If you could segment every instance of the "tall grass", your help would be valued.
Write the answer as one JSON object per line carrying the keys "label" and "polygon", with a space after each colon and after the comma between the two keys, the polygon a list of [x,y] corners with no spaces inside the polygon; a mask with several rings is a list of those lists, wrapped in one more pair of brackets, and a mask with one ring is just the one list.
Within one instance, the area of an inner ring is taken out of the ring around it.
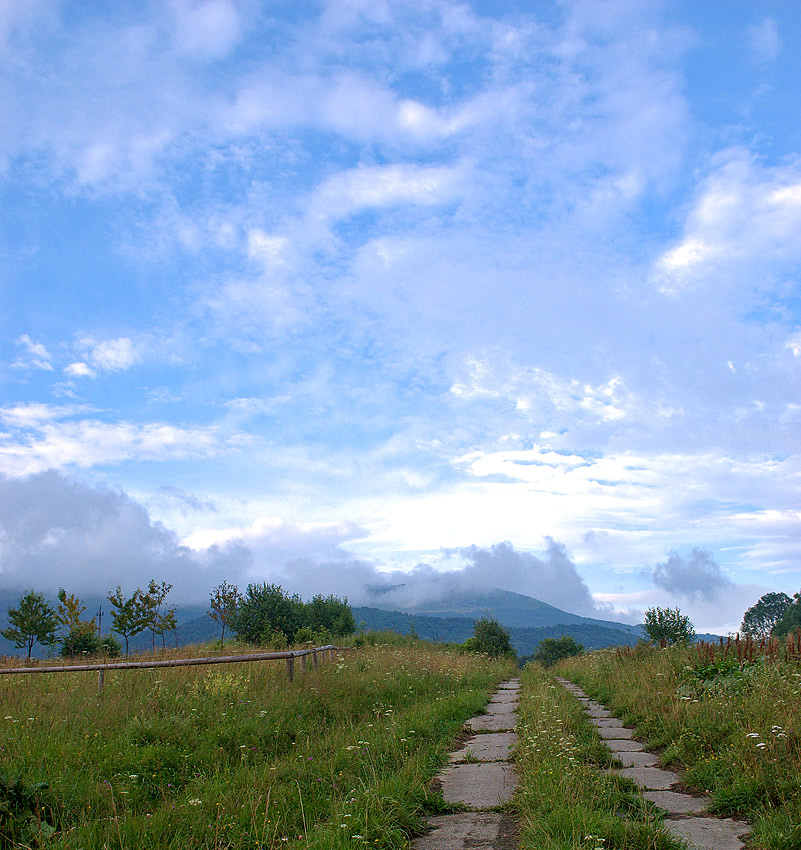
{"label": "tall grass", "polygon": [[575,698],[536,665],[528,665],[524,672],[519,712],[517,760],[521,774],[520,785],[516,798],[521,822],[521,847],[525,850],[677,850],[683,845],[661,829],[661,820],[654,807],[644,801],[629,780],[602,772],[613,763],[611,753],[603,744]]}
{"label": "tall grass", "polygon": [[465,719],[481,708],[495,683],[510,673],[509,665],[420,645],[365,648],[305,674],[288,684],[282,662],[106,672],[104,690],[99,693],[94,672],[0,677],[0,771],[31,789],[44,782],[25,817],[28,843],[56,848],[137,848],[264,848],[298,846],[311,848],[404,847],[426,810],[441,804],[427,792],[427,782],[443,760],[449,744]]}
{"label": "tall grass", "polygon": [[643,645],[633,650],[597,652],[561,663],[557,669],[615,711],[627,724],[636,726],[638,735],[662,750],[661,763],[684,770],[683,778],[691,787],[709,795],[713,812],[752,820],[754,824],[750,845],[768,850],[800,850],[801,841],[801,664],[791,656],[787,662],[782,653],[741,653],[716,646],[656,648]]}

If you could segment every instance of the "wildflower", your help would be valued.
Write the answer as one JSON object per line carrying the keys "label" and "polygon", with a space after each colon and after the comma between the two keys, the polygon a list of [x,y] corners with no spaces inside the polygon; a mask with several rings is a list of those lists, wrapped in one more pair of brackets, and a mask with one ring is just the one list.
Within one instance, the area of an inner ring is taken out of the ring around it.
{"label": "wildflower", "polygon": [[202,805],[202,800],[200,799],[191,799],[187,801],[188,806],[189,805],[195,806],[199,805]]}

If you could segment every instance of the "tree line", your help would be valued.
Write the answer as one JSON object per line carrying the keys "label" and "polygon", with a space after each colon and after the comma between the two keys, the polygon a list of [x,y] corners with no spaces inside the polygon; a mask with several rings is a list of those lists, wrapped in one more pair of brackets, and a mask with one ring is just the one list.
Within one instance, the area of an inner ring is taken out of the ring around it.
{"label": "tree line", "polygon": [[[120,586],[106,595],[111,607],[111,631],[101,635],[102,611],[95,617],[85,618],[86,607],[78,597],[59,588],[57,605],[50,604],[41,593],[30,589],[21,596],[16,606],[8,609],[9,626],[0,633],[18,648],[26,648],[28,660],[36,643],[46,647],[58,646],[59,653],[66,658],[81,655],[104,655],[112,657],[129,654],[130,639],[144,632],[151,632],[151,649],[155,652],[157,636],[165,648],[168,634],[177,634],[176,606],[165,604],[172,585],[151,579],[146,589],[137,588],[127,596]],[[306,603],[297,595],[290,595],[277,584],[249,584],[243,594],[237,586],[224,581],[210,592],[208,615],[221,627],[220,644],[224,643],[227,630],[246,643],[282,649],[291,644],[309,641],[323,642],[355,632],[355,620],[346,599],[317,595]]]}

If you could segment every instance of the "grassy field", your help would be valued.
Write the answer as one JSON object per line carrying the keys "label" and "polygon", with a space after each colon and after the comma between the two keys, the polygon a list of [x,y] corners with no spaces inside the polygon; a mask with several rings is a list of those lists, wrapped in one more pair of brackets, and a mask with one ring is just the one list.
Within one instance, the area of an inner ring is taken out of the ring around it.
{"label": "grassy field", "polygon": [[497,682],[513,673],[513,664],[442,650],[426,643],[401,646],[368,646],[287,683],[283,662],[107,672],[103,692],[97,692],[97,673],[0,676],[0,833],[0,847],[169,849],[302,847],[323,850],[348,847],[403,848],[425,813],[442,805],[426,788],[465,719],[480,710]]}
{"label": "grassy field", "polygon": [[603,769],[612,765],[612,754],[603,744],[575,698],[537,666],[530,665],[524,670],[519,715],[517,757],[521,778],[517,801],[521,824],[521,850],[681,850],[682,844],[664,832],[657,810],[642,799],[630,781],[603,773]]}
{"label": "grassy field", "polygon": [[800,850],[801,841],[801,663],[753,653],[750,659],[731,646],[727,651],[707,645],[703,647],[641,648],[623,651],[605,650],[563,662],[555,669],[579,684],[586,692],[608,706],[654,747],[661,749],[662,765],[682,770],[687,784],[709,796],[714,813],[751,820],[754,827],[749,846],[763,850]]}

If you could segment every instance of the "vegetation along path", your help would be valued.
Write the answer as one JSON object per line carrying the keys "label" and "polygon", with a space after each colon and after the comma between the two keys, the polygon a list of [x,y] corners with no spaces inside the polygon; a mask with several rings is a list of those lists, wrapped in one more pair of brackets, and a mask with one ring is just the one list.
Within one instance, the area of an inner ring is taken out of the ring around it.
{"label": "vegetation along path", "polygon": [[517,847],[516,837],[517,831],[514,818],[502,808],[510,802],[516,786],[516,773],[511,761],[516,734],[519,679],[511,679],[501,685],[482,714],[468,720],[465,727],[469,736],[461,748],[450,756],[449,763],[437,777],[446,803],[462,805],[465,811],[429,818],[430,831],[415,840],[413,850],[481,850],[512,850]]}
{"label": "vegetation along path", "polygon": [[633,780],[640,788],[645,798],[666,812],[664,826],[669,832],[701,850],[743,850],[742,837],[749,832],[749,825],[743,821],[711,817],[706,811],[708,802],[705,798],[690,795],[680,790],[680,777],[677,773],[657,767],[658,759],[633,738],[633,731],[625,726],[604,706],[590,699],[580,687],[563,678],[556,680],[577,697],[608,747],[624,767],[611,769]]}

